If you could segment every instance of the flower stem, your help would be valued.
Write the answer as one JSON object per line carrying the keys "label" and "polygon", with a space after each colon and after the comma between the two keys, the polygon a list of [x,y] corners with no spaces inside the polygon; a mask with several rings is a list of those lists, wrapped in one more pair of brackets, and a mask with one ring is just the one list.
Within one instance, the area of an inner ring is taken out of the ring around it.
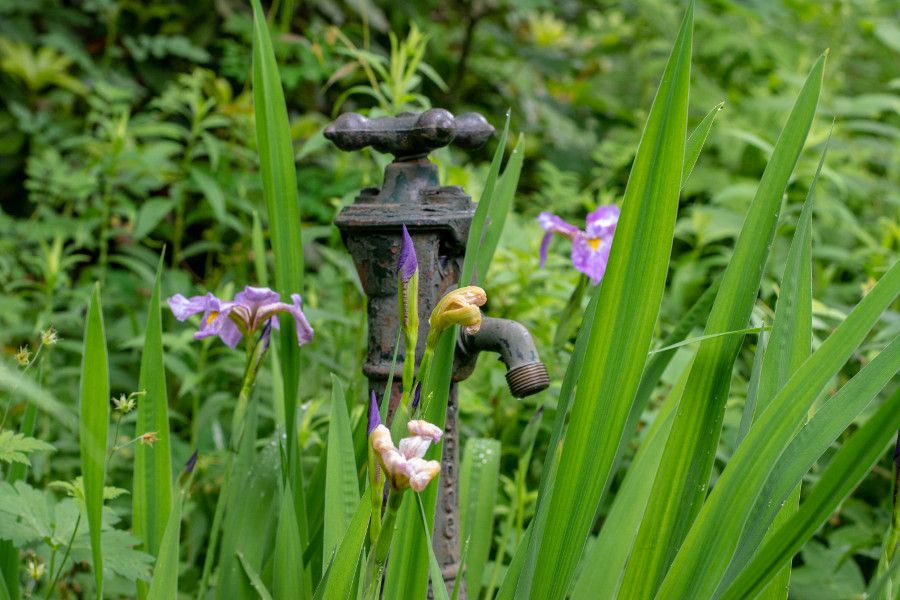
{"label": "flower stem", "polygon": [[[386,511],[376,543],[369,557],[366,572],[366,593],[364,597],[377,600],[380,589],[386,562],[393,536],[398,512],[403,498],[403,493],[392,489],[389,492]],[[378,515],[372,515],[373,522],[378,519]]]}

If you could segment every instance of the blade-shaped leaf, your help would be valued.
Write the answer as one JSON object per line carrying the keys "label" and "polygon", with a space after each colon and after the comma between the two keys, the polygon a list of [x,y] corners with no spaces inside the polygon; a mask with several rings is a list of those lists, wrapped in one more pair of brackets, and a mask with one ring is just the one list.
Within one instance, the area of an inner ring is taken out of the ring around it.
{"label": "blade-shaped leaf", "polygon": [[273,597],[279,600],[306,598],[311,598],[311,590],[305,587],[307,579],[303,577],[305,569],[298,525],[290,486],[283,486],[279,507],[278,529],[276,533],[275,550],[273,558]]}
{"label": "blade-shaped leaf", "polygon": [[794,517],[775,532],[730,586],[719,596],[720,600],[752,599],[766,584],[774,571],[800,549],[866,475],[900,425],[900,391],[893,394],[866,423],[849,438],[834,456]]}
{"label": "blade-shaped leaf", "polygon": [[[700,346],[670,434],[644,519],[622,585],[623,597],[652,597],[702,504],[715,457],[734,363],[744,337],[740,335],[729,335],[704,341]],[[762,274],[776,227],[784,193],[814,117],[821,88],[825,59],[822,55],[810,72],[765,169],[722,280],[705,329],[706,335],[746,328],[757,295]]]}
{"label": "blade-shaped leaf", "polygon": [[[133,532],[143,543],[143,549],[153,556],[157,555],[163,535],[167,529],[172,502],[172,478],[166,382],[163,356],[160,305],[160,282],[164,259],[161,255],[150,300],[142,354],[138,389],[146,393],[138,400],[135,436],[150,432],[157,432],[158,441],[153,446],[138,444],[135,448],[133,495]],[[138,597],[144,597],[147,591],[146,583],[138,582]]]}
{"label": "blade-shaped leaf", "polygon": [[81,371],[79,443],[86,511],[90,535],[92,559],[97,597],[103,598],[103,563],[101,543],[101,535],[109,414],[109,390],[108,359],[100,296],[100,287],[98,282],[93,289],[87,315]]}
{"label": "blade-shaped leaf", "polygon": [[[881,314],[900,293],[900,262],[897,262],[838,327],[794,374],[751,428],[746,438],[735,452],[716,484],[679,551],[660,590],[661,597],[708,597],[715,591],[730,561],[747,518],[766,480],[818,395],[851,355]],[[900,338],[887,348],[849,383],[850,389],[845,394],[871,398],[891,379],[900,364]],[[805,468],[812,465],[814,457]]]}
{"label": "blade-shaped leaf", "polygon": [[681,183],[682,189],[691,174],[713,125],[715,118],[724,107],[724,101],[708,112],[704,118],[691,133],[687,140],[684,159]]}
{"label": "blade-shaped leaf", "polygon": [[180,532],[181,519],[184,496],[184,491],[179,491],[171,507],[165,529],[159,544],[157,558],[147,596],[148,600],[167,600],[178,597],[178,576]]}
{"label": "blade-shaped leaf", "polygon": [[496,499],[499,478],[501,446],[498,440],[479,438],[472,438],[467,441],[461,466],[459,484],[461,541],[468,546],[467,562],[460,567],[465,570],[466,587],[469,597],[478,599],[484,571],[493,539],[493,515]]}
{"label": "blade-shaped leaf", "polygon": [[344,392],[339,379],[332,373],[331,418],[329,425],[327,444],[324,513],[323,571],[331,561],[333,553],[344,536],[359,500],[359,492],[351,427]]}
{"label": "blade-shaped leaf", "polygon": [[531,537],[536,557],[523,571],[516,597],[550,599],[564,596],[611,472],[645,362],[661,302],[672,241],[684,155],[693,22],[693,2],[687,10],[650,113],[629,178],[607,270],[600,291],[596,309],[603,317],[593,321],[588,345],[591,349],[581,372],[549,506],[547,523],[540,535]]}
{"label": "blade-shaped leaf", "polygon": [[315,593],[314,600],[344,600],[350,598],[354,580],[361,562],[361,556],[371,513],[371,504],[368,497],[368,488],[357,505],[356,510],[343,538],[334,555],[327,572]]}

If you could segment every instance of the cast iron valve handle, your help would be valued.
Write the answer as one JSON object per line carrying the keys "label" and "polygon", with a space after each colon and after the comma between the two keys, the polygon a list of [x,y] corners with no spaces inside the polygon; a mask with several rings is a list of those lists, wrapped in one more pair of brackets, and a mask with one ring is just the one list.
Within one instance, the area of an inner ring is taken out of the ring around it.
{"label": "cast iron valve handle", "polygon": [[484,144],[495,130],[482,115],[473,112],[465,113],[455,116],[445,109],[431,109],[421,113],[402,113],[398,116],[370,119],[356,113],[344,113],[325,129],[324,135],[343,151],[351,151],[370,146],[380,152],[392,154],[398,161],[423,157],[432,151],[452,143],[466,149],[474,149]]}

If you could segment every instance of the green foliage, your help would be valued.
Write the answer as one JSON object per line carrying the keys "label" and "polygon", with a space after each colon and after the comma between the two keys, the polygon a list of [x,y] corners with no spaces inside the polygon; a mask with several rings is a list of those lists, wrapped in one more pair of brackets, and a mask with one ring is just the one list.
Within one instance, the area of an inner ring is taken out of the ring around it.
{"label": "green foliage", "polygon": [[[525,323],[551,373],[551,388],[539,396],[511,399],[501,364],[484,358],[458,390],[463,453],[460,528],[469,597],[510,599],[551,593],[581,598],[618,594],[623,569],[681,593],[696,586],[732,598],[767,589],[766,596],[801,598],[889,597],[897,585],[898,561],[889,551],[900,512],[891,499],[895,468],[883,451],[895,425],[897,301],[888,294],[900,248],[896,15],[891,4],[849,0],[696,3],[689,94],[682,85],[676,120],[652,106],[686,2],[432,2],[380,4],[365,2],[0,2],[0,469],[7,482],[0,492],[0,597],[92,595],[101,578],[105,597],[144,595],[152,572],[158,596],[358,598],[367,558],[371,504],[366,482],[364,288],[332,222],[362,187],[379,186],[386,155],[337,152],[320,132],[339,111],[378,117],[433,106],[483,113],[499,132],[485,150],[433,152],[442,185],[460,185],[480,203],[465,273],[488,292],[487,314]],[[301,294],[316,339],[298,353],[287,317],[256,380],[248,445],[234,454],[235,393],[241,384],[245,357],[213,339],[199,341],[159,303],[173,293],[230,295],[249,283]],[[545,269],[538,269],[539,211],[551,211],[574,222],[601,203],[625,209],[610,270],[599,294],[572,269],[565,242],[554,242]],[[420,597],[433,565],[427,545],[437,486],[422,493],[426,524],[411,493],[398,516],[385,597]],[[824,48],[831,48],[817,115],[794,166],[775,136]],[[109,389],[81,417],[78,382],[86,325],[96,339],[98,310],[84,317],[97,281],[101,281]],[[446,335],[421,416],[442,423],[455,339]],[[61,341],[26,369],[13,356],[52,323]],[[101,432],[109,396],[144,391],[136,413],[114,414],[112,435]],[[665,538],[658,551],[680,565],[646,578],[644,543]],[[659,474],[677,478],[673,465],[686,467],[685,499],[653,489]],[[677,531],[651,525],[662,511],[643,511],[652,495],[677,509]],[[195,482],[173,487],[170,461],[182,462],[199,449]],[[643,161],[654,132],[667,129],[672,141],[646,171]],[[710,355],[719,394],[699,393],[696,383]],[[474,439],[496,451],[482,475],[472,462]],[[648,210],[634,210],[635,190],[666,189]],[[81,461],[78,428],[90,433],[92,461]],[[507,109],[515,143],[510,153],[500,135]],[[741,301],[709,309],[714,297],[734,295],[738,283]],[[815,378],[799,356],[817,351]],[[141,446],[138,436],[155,430],[161,441]],[[785,393],[805,407],[786,413]],[[745,225],[750,206],[759,227]],[[829,135],[827,163],[818,158]],[[666,171],[666,185],[649,173]]]}

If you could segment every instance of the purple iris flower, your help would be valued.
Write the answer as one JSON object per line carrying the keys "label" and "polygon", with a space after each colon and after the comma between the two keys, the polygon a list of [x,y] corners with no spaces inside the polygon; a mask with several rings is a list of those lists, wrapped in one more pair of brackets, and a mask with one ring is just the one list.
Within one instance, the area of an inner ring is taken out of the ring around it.
{"label": "purple iris flower", "polygon": [[595,285],[599,283],[605,273],[613,237],[621,210],[616,205],[602,205],[587,215],[585,231],[583,231],[554,214],[547,212],[540,213],[537,220],[545,232],[540,249],[540,266],[543,267],[546,261],[550,241],[555,233],[572,241],[571,259],[575,268],[588,276]]}
{"label": "purple iris flower", "polygon": [[405,225],[402,225],[402,241],[400,253],[397,266],[398,273],[403,283],[408,283],[418,268],[417,262],[417,258],[413,241]]}
{"label": "purple iris flower", "polygon": [[381,421],[379,407],[376,393],[373,388],[370,392],[370,399],[368,417],[367,434],[371,434],[374,429],[379,425],[381,425]]}
{"label": "purple iris flower", "polygon": [[197,313],[203,313],[200,329],[194,334],[195,340],[217,335],[228,345],[234,349],[244,335],[251,335],[257,331],[264,330],[269,321],[276,328],[280,327],[276,314],[284,311],[292,315],[295,323],[298,345],[303,345],[312,339],[314,333],[301,308],[301,297],[297,294],[291,294],[292,304],[282,303],[279,294],[270,289],[247,286],[243,291],[238,293],[232,302],[224,301],[209,293],[204,296],[185,297],[178,293],[167,300],[177,320],[182,321]]}

